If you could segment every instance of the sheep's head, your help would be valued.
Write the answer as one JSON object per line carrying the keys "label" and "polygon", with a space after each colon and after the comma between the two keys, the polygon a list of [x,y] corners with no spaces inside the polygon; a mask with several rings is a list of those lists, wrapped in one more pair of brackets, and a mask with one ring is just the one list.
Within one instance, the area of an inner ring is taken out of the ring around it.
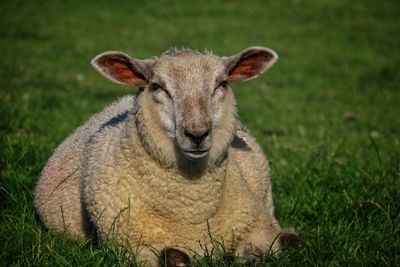
{"label": "sheep's head", "polygon": [[236,120],[236,114],[235,101],[228,83],[248,80],[256,77],[274,64],[277,59],[276,53],[265,47],[251,47],[236,55],[228,57],[221,57],[206,53],[200,53],[192,50],[170,51],[157,58],[143,60],[135,59],[121,52],[106,52],[99,55],[92,61],[93,66],[102,74],[113,81],[124,85],[145,87],[144,94],[148,95],[156,111],[157,115],[167,134],[186,157],[192,160],[203,158],[214,150],[218,153],[226,149],[235,134]]}

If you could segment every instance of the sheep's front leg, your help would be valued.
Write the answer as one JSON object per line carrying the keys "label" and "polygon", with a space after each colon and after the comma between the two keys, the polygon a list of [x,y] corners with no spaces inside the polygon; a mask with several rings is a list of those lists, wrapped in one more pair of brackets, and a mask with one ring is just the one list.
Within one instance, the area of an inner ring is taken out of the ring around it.
{"label": "sheep's front leg", "polygon": [[137,255],[135,255],[137,261],[145,266],[154,267],[187,267],[191,266],[190,256],[185,252],[180,249],[169,247],[167,247],[161,250],[157,256],[156,252],[159,251],[156,247],[156,251],[153,250],[147,247],[144,247],[139,251]]}
{"label": "sheep's front leg", "polygon": [[160,264],[161,266],[172,267],[187,267],[191,266],[191,263],[189,255],[181,250],[174,248],[165,248],[160,254]]}
{"label": "sheep's front leg", "polygon": [[267,224],[263,223],[256,227],[252,230],[245,241],[242,246],[238,248],[238,252],[240,257],[246,258],[250,258],[253,256],[258,256],[256,257],[262,256],[265,254],[273,253],[277,252],[280,248],[280,242],[279,238],[280,232],[279,225],[277,226],[273,224]]}
{"label": "sheep's front leg", "polygon": [[266,255],[271,254],[277,253],[282,247],[284,245],[295,247],[299,246],[301,244],[301,240],[298,235],[293,228],[280,229],[279,225],[269,224],[270,225],[264,224],[256,228],[251,232],[246,241],[238,250],[239,256],[246,259],[250,258],[254,256],[258,257]]}

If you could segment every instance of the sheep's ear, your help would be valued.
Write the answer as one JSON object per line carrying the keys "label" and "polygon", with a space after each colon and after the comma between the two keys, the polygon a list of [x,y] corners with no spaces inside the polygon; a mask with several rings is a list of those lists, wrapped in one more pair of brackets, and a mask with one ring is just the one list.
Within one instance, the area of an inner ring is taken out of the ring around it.
{"label": "sheep's ear", "polygon": [[233,56],[222,58],[228,71],[229,81],[233,82],[240,81],[245,81],[256,77],[260,74],[264,72],[268,69],[275,63],[278,58],[277,54],[272,50],[268,48],[262,47],[251,47],[244,50],[238,54]]}
{"label": "sheep's ear", "polygon": [[122,52],[114,51],[107,51],[96,56],[91,62],[94,68],[107,78],[117,83],[130,86],[144,86],[148,84],[148,78],[149,70],[153,62],[152,60],[141,60],[133,58],[126,54]]}

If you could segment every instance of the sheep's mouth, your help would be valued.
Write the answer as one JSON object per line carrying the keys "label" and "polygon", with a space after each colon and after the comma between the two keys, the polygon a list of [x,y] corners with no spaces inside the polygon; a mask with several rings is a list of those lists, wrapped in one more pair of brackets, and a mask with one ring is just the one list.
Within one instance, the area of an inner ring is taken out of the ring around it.
{"label": "sheep's mouth", "polygon": [[182,150],[185,156],[192,159],[199,159],[204,157],[208,154],[209,150],[208,149],[204,150],[184,150],[184,149]]}

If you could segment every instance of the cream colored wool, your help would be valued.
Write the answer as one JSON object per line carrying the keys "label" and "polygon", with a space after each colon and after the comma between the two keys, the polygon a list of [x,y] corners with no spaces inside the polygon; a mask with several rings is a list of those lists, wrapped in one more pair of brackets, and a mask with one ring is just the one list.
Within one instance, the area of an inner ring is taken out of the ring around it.
{"label": "cream colored wool", "polygon": [[[176,141],[167,130],[170,124],[163,116],[155,95],[145,83],[145,88],[135,95],[123,97],[95,115],[79,128],[59,146],[44,168],[36,188],[35,199],[37,210],[46,227],[59,231],[65,231],[77,237],[87,237],[96,229],[101,238],[115,240],[123,245],[127,240],[132,246],[145,245],[138,255],[139,260],[147,261],[151,266],[157,266],[157,256],[146,247],[146,244],[160,251],[167,247],[184,247],[189,254],[204,253],[200,245],[211,246],[210,235],[228,245],[233,243],[237,245],[237,255],[247,257],[251,254],[280,249],[277,239],[281,229],[274,215],[269,166],[263,152],[249,132],[237,121],[235,100],[231,88],[225,89],[218,100],[209,100],[223,106],[211,115],[212,128],[211,145],[207,156],[199,159],[191,159],[184,155]],[[229,65],[233,59],[249,64],[244,52],[235,58],[221,58],[207,53],[203,54],[187,50],[177,54],[169,53],[151,62],[153,76],[163,77],[167,87],[173,84],[189,82],[194,88],[195,82],[208,73],[225,73],[227,68],[237,68]],[[180,112],[191,113],[191,123],[197,123],[196,115],[203,116],[202,111],[194,111],[200,100],[194,101],[197,93],[188,92],[180,104],[175,107],[174,129],[179,129],[179,109],[189,109]],[[256,62],[259,66],[261,73],[270,66]],[[239,78],[229,74],[229,82]],[[122,83],[113,76],[109,79]],[[135,80],[134,84],[142,85],[140,81]],[[191,81],[185,81],[187,74]],[[186,107],[188,100],[193,101]],[[190,66],[185,69],[178,66]]]}

